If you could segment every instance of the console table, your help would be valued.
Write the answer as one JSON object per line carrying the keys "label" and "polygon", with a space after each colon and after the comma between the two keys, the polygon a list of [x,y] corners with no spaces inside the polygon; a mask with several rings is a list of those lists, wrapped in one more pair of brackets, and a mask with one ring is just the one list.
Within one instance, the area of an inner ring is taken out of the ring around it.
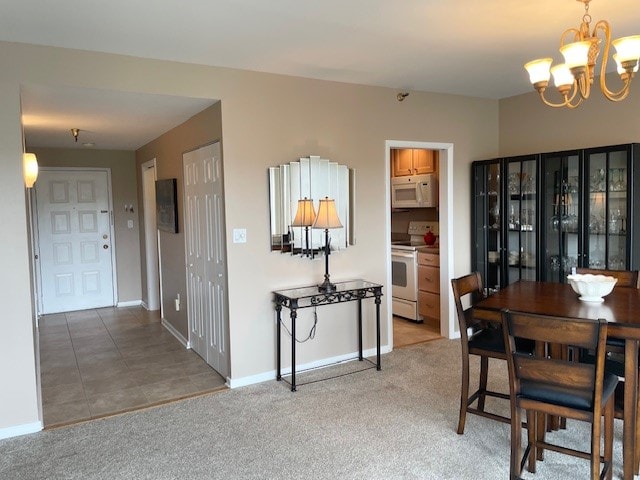
{"label": "console table", "polygon": [[354,301],[358,301],[358,335],[359,361],[368,360],[363,357],[362,332],[362,300],[368,298],[374,298],[376,311],[376,361],[375,366],[377,370],[381,370],[380,349],[380,306],[382,294],[382,285],[377,284],[362,280],[354,280],[345,282],[337,282],[335,291],[324,293],[319,291],[317,285],[274,291],[274,299],[277,316],[277,373],[276,377],[278,381],[283,380],[281,373],[281,341],[282,319],[281,315],[283,307],[288,308],[290,312],[291,326],[291,391],[296,391],[296,321],[298,309]]}

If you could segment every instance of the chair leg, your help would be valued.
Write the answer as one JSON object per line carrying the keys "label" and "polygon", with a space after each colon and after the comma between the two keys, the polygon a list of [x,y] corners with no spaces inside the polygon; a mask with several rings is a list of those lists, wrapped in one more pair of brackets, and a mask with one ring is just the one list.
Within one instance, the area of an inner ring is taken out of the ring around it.
{"label": "chair leg", "polygon": [[[547,429],[546,425],[547,423],[548,415],[539,412],[536,413],[537,417],[536,426],[536,441],[544,441]],[[536,460],[540,461],[544,461],[544,450],[536,446]]]}
{"label": "chair leg", "polygon": [[[591,480],[598,480],[600,477],[600,459],[602,432],[602,426],[601,415],[597,415],[593,420],[592,424],[591,441]],[[605,416],[609,415],[608,414],[606,406],[605,409]]]}
{"label": "chair leg", "polygon": [[512,406],[511,411],[511,443],[510,466],[510,480],[516,480],[520,478],[521,472],[521,455],[522,450],[521,445],[521,429],[522,429],[520,408],[516,406]]}
{"label": "chair leg", "polygon": [[527,410],[527,431],[529,452],[528,455],[528,471],[532,473],[536,473],[537,437],[536,439],[537,426],[536,428],[538,416],[537,412],[531,410]]}
{"label": "chair leg", "polygon": [[469,395],[469,356],[464,354],[463,353],[462,362],[462,377],[461,392],[460,405],[459,420],[457,430],[457,434],[463,434],[464,432],[467,410]]}
{"label": "chair leg", "polygon": [[487,388],[488,370],[488,357],[482,356],[481,361],[480,375],[479,386],[480,394],[478,400],[478,410],[484,411],[486,395],[485,394]]}
{"label": "chair leg", "polygon": [[612,475],[613,467],[612,463],[613,453],[613,434],[614,422],[615,404],[614,397],[613,394],[605,406],[604,425],[604,460],[607,467],[608,468],[606,476],[606,480],[612,480]]}

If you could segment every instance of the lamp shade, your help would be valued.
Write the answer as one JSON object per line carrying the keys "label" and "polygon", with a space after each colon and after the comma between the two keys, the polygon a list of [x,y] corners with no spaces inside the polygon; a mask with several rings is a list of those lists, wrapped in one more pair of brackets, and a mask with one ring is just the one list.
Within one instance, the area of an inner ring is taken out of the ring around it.
{"label": "lamp shade", "polygon": [[316,218],[316,213],[313,204],[313,200],[306,198],[298,200],[298,206],[297,210],[296,215],[291,225],[294,226],[312,226]]}
{"label": "lamp shade", "polygon": [[550,67],[552,62],[552,58],[544,58],[531,61],[524,65],[524,67],[529,74],[531,83],[535,84],[539,82],[548,82],[550,78]]}
{"label": "lamp shade", "polygon": [[613,46],[616,48],[617,57],[619,62],[622,63],[629,61],[637,61],[640,56],[640,35],[632,35],[634,36],[623,37],[612,41]]}
{"label": "lamp shade", "polygon": [[554,83],[556,87],[566,86],[570,86],[574,83],[574,79],[573,75],[569,69],[566,64],[558,64],[551,68],[551,72],[554,79]]}
{"label": "lamp shade", "polygon": [[341,223],[336,211],[335,200],[326,197],[319,201],[319,207],[317,215],[313,224],[313,229],[327,229],[340,228],[343,226]]}
{"label": "lamp shade", "polygon": [[[615,55],[614,53],[613,58],[616,63],[617,71],[618,74],[622,75],[626,73],[626,69],[625,68],[621,63],[616,53]],[[640,62],[636,62],[635,66],[633,67],[633,71],[634,73],[638,72],[640,64]]]}
{"label": "lamp shade", "polygon": [[565,63],[569,69],[576,67],[582,67],[588,65],[588,55],[591,45],[591,41],[582,41],[570,43],[565,45],[560,48],[560,51],[565,59]]}
{"label": "lamp shade", "polygon": [[34,184],[37,179],[38,173],[38,165],[36,155],[32,153],[23,153],[23,176],[26,188],[32,188]]}

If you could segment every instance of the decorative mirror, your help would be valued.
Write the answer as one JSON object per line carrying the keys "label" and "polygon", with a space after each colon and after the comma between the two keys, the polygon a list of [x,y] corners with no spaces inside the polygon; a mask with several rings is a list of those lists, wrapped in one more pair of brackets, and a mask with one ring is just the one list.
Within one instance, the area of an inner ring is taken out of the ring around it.
{"label": "decorative mirror", "polygon": [[320,250],[324,248],[324,230],[313,228],[312,222],[319,207],[320,199],[328,198],[335,200],[336,211],[343,228],[335,228],[331,230],[330,249],[342,249],[354,243],[353,224],[354,212],[352,201],[355,184],[355,172],[346,166],[315,156],[310,156],[275,167],[270,167],[268,173],[269,177],[271,250],[313,257]]}

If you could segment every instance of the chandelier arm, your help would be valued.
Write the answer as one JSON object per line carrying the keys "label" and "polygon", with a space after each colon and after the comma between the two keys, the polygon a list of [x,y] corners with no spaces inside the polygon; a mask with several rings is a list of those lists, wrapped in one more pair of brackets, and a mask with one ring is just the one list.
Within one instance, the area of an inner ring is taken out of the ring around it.
{"label": "chandelier arm", "polygon": [[569,43],[582,40],[582,36],[580,30],[580,29],[573,28],[569,28],[562,33],[560,40],[560,45],[561,47],[565,45],[567,35],[573,33],[573,37]]}
{"label": "chandelier arm", "polygon": [[540,91],[539,94],[541,99],[545,105],[556,108],[567,107],[571,109],[575,108],[581,104],[582,100],[580,96],[576,104],[571,104],[576,95],[576,90],[575,88],[573,94],[570,98],[568,95],[564,95],[564,101],[561,103],[553,103],[547,100],[544,94],[544,91]]}
{"label": "chandelier arm", "polygon": [[593,32],[593,36],[597,36],[598,30],[602,32],[605,38],[605,42],[600,72],[600,87],[605,97],[612,101],[619,101],[623,100],[628,96],[630,89],[631,75],[626,75],[623,79],[623,85],[621,89],[615,92],[609,90],[606,84],[606,68],[609,55],[611,40],[610,26],[607,21],[601,20],[596,23]]}

